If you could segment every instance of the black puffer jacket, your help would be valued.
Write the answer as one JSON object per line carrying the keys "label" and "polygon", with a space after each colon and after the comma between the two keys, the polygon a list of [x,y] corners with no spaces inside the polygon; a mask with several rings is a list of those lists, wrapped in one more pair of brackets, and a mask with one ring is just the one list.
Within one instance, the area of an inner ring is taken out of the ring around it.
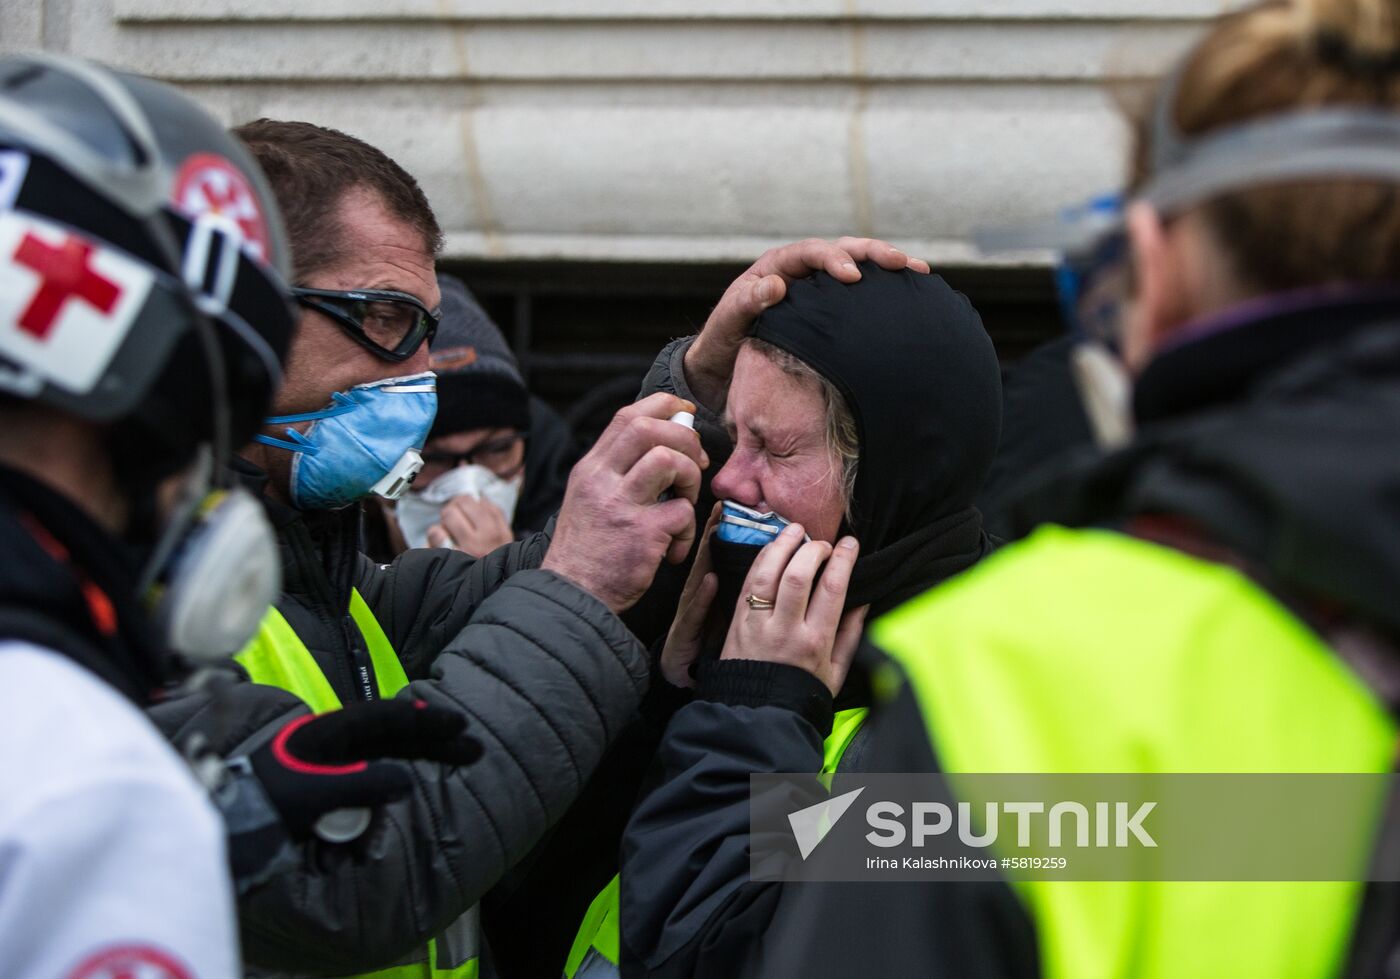
{"label": "black puffer jacket", "polygon": [[[648,682],[647,653],[616,617],[595,598],[548,571],[536,570],[549,543],[549,530],[475,560],[459,552],[436,549],[410,550],[388,565],[376,565],[358,552],[358,512],[302,514],[268,503],[281,542],[285,579],[278,609],[308,647],[343,703],[375,690],[368,655],[347,610],[352,586],[359,590],[399,654],[411,684],[403,694],[465,712],[486,750],[480,761],[464,770],[416,764],[417,791],[385,809],[368,832],[352,845],[305,844],[299,868],[249,893],[240,904],[244,957],[255,967],[315,974],[359,973],[389,964],[432,938],[476,903],[569,806],[625,723],[634,716]],[[204,697],[184,698],[153,710],[154,720],[176,741],[201,731],[228,755],[247,750],[305,706],[278,688],[243,682],[217,708]]]}

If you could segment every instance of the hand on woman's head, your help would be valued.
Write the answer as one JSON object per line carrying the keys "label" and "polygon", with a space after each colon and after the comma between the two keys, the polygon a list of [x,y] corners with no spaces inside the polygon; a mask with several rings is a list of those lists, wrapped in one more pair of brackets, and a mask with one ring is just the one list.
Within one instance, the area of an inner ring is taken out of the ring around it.
{"label": "hand on woman's head", "polygon": [[788,283],[824,270],[841,282],[856,282],[862,277],[856,263],[868,260],[890,270],[908,269],[929,274],[929,264],[910,257],[885,241],[867,238],[843,237],[831,242],[814,238],[768,250],[728,287],[685,357],[685,372],[688,383],[700,402],[715,412],[723,408],[739,349],[758,315],[783,299]]}

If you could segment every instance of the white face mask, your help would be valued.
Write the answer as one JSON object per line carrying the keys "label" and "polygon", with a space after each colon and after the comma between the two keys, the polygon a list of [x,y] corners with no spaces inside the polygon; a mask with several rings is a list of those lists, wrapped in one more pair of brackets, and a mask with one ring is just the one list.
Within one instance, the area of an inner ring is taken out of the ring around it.
{"label": "white face mask", "polygon": [[395,511],[401,531],[409,547],[428,547],[427,533],[430,527],[439,522],[441,507],[455,497],[464,495],[492,503],[502,511],[508,524],[512,523],[523,483],[523,471],[509,480],[503,479],[483,466],[471,464],[450,469],[421,491],[409,491],[397,502]]}

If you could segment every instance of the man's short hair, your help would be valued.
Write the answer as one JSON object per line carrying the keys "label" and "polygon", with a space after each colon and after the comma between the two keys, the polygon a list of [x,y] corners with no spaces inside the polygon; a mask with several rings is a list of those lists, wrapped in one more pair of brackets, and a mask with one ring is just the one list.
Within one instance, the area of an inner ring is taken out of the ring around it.
{"label": "man's short hair", "polygon": [[294,280],[302,283],[309,275],[338,263],[342,257],[345,237],[335,225],[338,205],[347,192],[363,187],[379,195],[389,212],[422,234],[425,252],[435,257],[442,245],[442,234],[427,198],[413,177],[379,149],[340,131],[298,121],[279,121],[262,118],[235,128],[231,131],[247,145],[267,175],[281,211],[291,244]]}

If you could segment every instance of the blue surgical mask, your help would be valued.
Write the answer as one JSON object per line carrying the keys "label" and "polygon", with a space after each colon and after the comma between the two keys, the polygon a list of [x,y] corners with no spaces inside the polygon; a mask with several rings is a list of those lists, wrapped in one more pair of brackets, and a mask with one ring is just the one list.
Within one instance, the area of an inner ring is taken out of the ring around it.
{"label": "blue surgical mask", "polygon": [[[790,522],[772,511],[761,512],[726,499],[722,504],[722,514],[714,535],[725,543],[754,545],[760,547],[775,539]],[[810,536],[804,534],[804,539],[810,541]]]}
{"label": "blue surgical mask", "polygon": [[285,440],[265,435],[255,435],[255,441],[296,453],[291,469],[290,490],[293,506],[305,510],[342,508],[373,493],[395,501],[403,494],[423,464],[419,454],[436,414],[436,374],[424,373],[376,381],[333,394],[330,406],[319,411],[266,418],[268,426],[312,421],[305,434],[288,428]]}

